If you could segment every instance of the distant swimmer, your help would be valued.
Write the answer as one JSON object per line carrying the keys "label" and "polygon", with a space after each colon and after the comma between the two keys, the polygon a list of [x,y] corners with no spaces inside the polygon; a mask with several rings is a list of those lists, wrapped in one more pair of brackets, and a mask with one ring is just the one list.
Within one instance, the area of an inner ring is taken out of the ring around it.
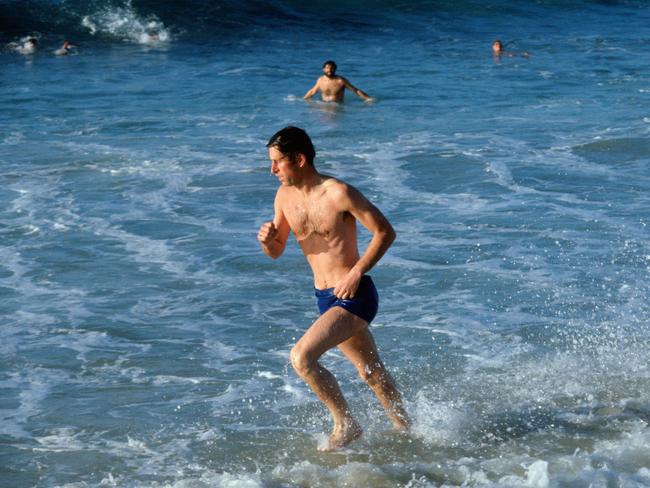
{"label": "distant swimmer", "polygon": [[33,37],[29,37],[19,44],[12,43],[11,45],[13,49],[21,54],[33,54],[38,48],[38,40]]}
{"label": "distant swimmer", "polygon": [[58,56],[64,56],[70,54],[72,48],[76,48],[76,46],[71,44],[66,40],[62,46],[62,47],[54,51],[54,54]]}
{"label": "distant swimmer", "polygon": [[529,57],[529,53],[525,52],[518,53],[504,50],[504,45],[499,39],[495,39],[492,44],[492,51],[494,58],[498,58],[504,55],[510,57],[512,57],[516,55],[520,55],[524,57]]}
{"label": "distant swimmer", "polygon": [[[334,420],[333,430],[323,451],[332,451],[344,447],[362,434],[362,429],[353,416],[335,378],[318,360],[324,353],[335,347],[356,367],[360,376],[373,391],[395,427],[401,431],[409,429],[410,421],[395,383],[381,360],[369,328],[378,308],[378,294],[371,278],[367,273],[381,258],[395,239],[395,232],[385,216],[357,189],[336,178],[319,173],[314,166],[315,151],[311,140],[305,131],[296,127],[286,127],[271,137],[267,145],[272,174],[281,182],[274,201],[275,218],[260,227],[257,237],[264,253],[275,260],[284,252],[290,232],[294,234],[313,272],[315,295],[320,315],[293,347],[290,354],[291,365],[329,410]],[[370,232],[373,236],[364,252],[360,257],[357,242],[357,221]]]}
{"label": "distant swimmer", "polygon": [[361,90],[355,87],[345,78],[336,74],[337,64],[330,60],[325,62],[322,69],[324,74],[317,80],[315,85],[304,95],[304,99],[307,100],[314,96],[319,90],[321,93],[322,100],[326,102],[335,102],[342,103],[344,100],[344,91],[347,88],[366,101],[374,100],[367,94]]}
{"label": "distant swimmer", "polygon": [[154,30],[149,32],[145,33],[141,36],[140,41],[146,44],[154,44],[159,43],[162,39],[160,33]]}

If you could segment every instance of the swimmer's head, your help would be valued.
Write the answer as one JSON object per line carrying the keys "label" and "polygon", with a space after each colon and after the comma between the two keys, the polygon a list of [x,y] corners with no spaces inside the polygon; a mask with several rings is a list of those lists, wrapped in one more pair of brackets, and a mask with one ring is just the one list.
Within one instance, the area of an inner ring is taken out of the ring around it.
{"label": "swimmer's head", "polygon": [[498,39],[497,39],[493,41],[492,45],[492,49],[493,53],[498,54],[500,54],[503,50],[503,46],[502,42]]}
{"label": "swimmer's head", "polygon": [[22,54],[31,54],[35,52],[38,47],[38,39],[31,37],[29,37],[22,40],[22,44],[16,45],[15,48],[16,51]]}
{"label": "swimmer's head", "polygon": [[266,146],[268,148],[274,147],[283,154],[288,156],[294,162],[299,154],[303,154],[309,164],[313,166],[313,162],[315,157],[315,150],[312,141],[306,132],[302,129],[292,126],[287,126],[276,133],[270,138]]}
{"label": "swimmer's head", "polygon": [[322,68],[324,73],[328,76],[333,76],[337,70],[337,66],[335,62],[331,60],[329,60],[324,63]]}

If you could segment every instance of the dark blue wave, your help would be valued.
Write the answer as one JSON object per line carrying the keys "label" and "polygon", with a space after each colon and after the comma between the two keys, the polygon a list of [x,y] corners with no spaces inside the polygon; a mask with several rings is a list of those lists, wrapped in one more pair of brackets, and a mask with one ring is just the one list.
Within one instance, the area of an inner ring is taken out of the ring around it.
{"label": "dark blue wave", "polygon": [[[633,9],[648,8],[645,0],[545,0],[525,2],[513,2],[506,0],[442,0],[396,2],[392,0],[349,0],[345,1],[263,0],[242,1],[228,0],[210,1],[202,0],[168,1],[160,0],[6,0],[0,2],[0,35],[4,41],[14,40],[18,37],[35,34],[44,37],[111,40],[118,39],[125,34],[108,27],[102,29],[101,21],[122,17],[140,24],[145,28],[152,25],[167,29],[177,39],[210,39],[260,27],[281,29],[296,26],[323,26],[327,28],[351,27],[372,29],[378,25],[389,26],[397,19],[413,20],[433,17],[464,16],[480,17],[507,16],[535,19],[558,11],[618,7]],[[95,31],[88,26],[100,24]]]}

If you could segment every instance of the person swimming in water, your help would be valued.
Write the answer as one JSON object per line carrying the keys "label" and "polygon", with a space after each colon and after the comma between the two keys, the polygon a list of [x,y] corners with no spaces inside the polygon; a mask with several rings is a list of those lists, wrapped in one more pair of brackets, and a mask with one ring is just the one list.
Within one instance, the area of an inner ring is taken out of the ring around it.
{"label": "person swimming in water", "polygon": [[509,56],[507,57],[512,57],[519,54],[524,57],[529,57],[529,53],[525,52],[518,53],[504,50],[504,45],[499,39],[495,39],[492,44],[492,50],[493,56],[497,59],[504,55]]}
{"label": "person swimming in water", "polygon": [[306,101],[315,95],[319,90],[321,93],[322,100],[326,102],[335,102],[342,103],[344,100],[344,94],[346,87],[367,102],[374,100],[368,94],[352,85],[347,79],[336,74],[337,66],[334,61],[328,60],[323,65],[322,69],[324,74],[318,79],[313,87],[303,97]]}
{"label": "person swimming in water", "polygon": [[54,51],[54,54],[58,56],[64,56],[70,54],[71,47],[72,48],[76,48],[76,46],[71,44],[70,44],[68,40],[65,40],[61,48],[58,49]]}
{"label": "person swimming in water", "polygon": [[164,39],[162,38],[160,33],[156,30],[152,30],[150,31],[145,33],[140,37],[140,41],[145,44],[156,44],[162,41]]}
{"label": "person swimming in water", "polygon": [[39,46],[38,40],[34,37],[30,37],[25,39],[21,44],[12,43],[8,46],[13,48],[15,51],[21,54],[31,54],[35,53]]}

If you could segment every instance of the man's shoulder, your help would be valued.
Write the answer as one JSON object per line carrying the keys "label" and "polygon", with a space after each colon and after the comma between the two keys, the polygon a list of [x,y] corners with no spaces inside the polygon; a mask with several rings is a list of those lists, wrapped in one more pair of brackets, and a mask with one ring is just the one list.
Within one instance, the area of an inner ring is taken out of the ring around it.
{"label": "man's shoulder", "polygon": [[279,196],[283,196],[291,192],[291,187],[280,185],[277,190],[276,194]]}
{"label": "man's shoulder", "polygon": [[352,187],[344,181],[329,175],[322,175],[324,179],[322,184],[325,192],[328,196],[334,199],[343,198],[349,195]]}
{"label": "man's shoulder", "polygon": [[323,187],[327,189],[334,188],[341,186],[341,185],[346,186],[347,184],[342,180],[333,176],[321,173],[322,183]]}
{"label": "man's shoulder", "polygon": [[290,192],[290,188],[289,188],[282,185],[278,187],[276,194],[276,202],[281,203],[287,200],[289,196]]}

